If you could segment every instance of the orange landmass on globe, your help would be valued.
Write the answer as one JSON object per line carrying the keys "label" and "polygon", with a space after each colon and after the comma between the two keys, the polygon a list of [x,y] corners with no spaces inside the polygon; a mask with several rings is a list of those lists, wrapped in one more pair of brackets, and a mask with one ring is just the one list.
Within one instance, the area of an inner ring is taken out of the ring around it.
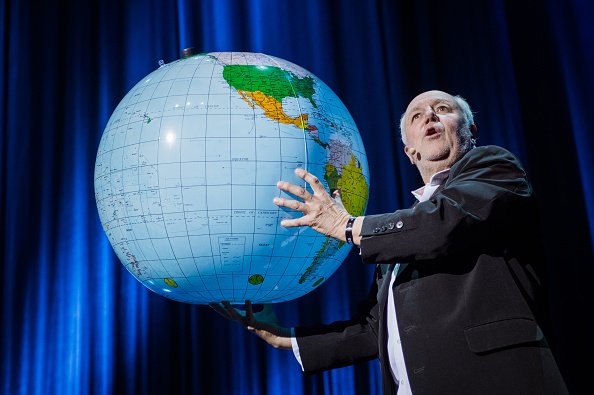
{"label": "orange landmass on globe", "polygon": [[264,110],[265,116],[284,124],[293,125],[304,130],[308,128],[307,124],[308,118],[308,114],[301,114],[296,117],[291,117],[284,112],[282,108],[282,103],[272,96],[267,95],[260,91],[256,91],[252,92],[239,90],[238,92],[244,101],[246,101],[253,109],[255,104]]}

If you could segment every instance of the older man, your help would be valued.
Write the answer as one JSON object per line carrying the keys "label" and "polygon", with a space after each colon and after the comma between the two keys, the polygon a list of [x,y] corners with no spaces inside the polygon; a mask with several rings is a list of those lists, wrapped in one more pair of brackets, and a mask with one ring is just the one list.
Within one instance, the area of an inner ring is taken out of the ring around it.
{"label": "older man", "polygon": [[297,196],[299,200],[276,198],[275,204],[302,212],[302,217],[281,222],[284,227],[308,226],[324,234],[359,246],[363,261],[377,264],[375,280],[368,298],[355,318],[327,325],[294,328],[294,334],[255,318],[250,308],[245,319],[228,305],[213,307],[227,316],[238,320],[275,347],[293,349],[305,372],[318,371],[347,365],[379,356],[384,394],[560,394],[567,390],[537,320],[539,313],[538,290],[540,283],[535,271],[540,266],[532,189],[518,160],[506,150],[496,146],[474,147],[476,128],[470,108],[464,99],[439,91],[428,91],[414,98],[402,116],[401,129],[406,155],[419,170],[425,185],[412,192],[418,201],[413,207],[387,214],[352,217],[343,208],[337,194],[333,199],[316,177],[300,168],[295,172],[312,187],[313,194],[298,186],[285,182],[278,182],[279,189]]}

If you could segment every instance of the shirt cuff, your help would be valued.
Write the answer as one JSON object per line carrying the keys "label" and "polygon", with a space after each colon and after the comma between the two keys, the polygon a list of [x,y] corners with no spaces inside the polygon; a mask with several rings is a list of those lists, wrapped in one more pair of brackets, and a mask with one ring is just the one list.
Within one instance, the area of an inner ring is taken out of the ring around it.
{"label": "shirt cuff", "polygon": [[295,357],[299,363],[301,367],[302,371],[304,371],[303,366],[300,355],[298,344],[295,336],[294,329],[295,328],[291,328],[291,343],[293,352]]}

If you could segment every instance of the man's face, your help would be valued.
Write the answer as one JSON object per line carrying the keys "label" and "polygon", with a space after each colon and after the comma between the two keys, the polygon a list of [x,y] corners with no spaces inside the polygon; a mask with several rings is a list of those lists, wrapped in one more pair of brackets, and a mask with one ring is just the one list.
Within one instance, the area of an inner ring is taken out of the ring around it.
{"label": "man's face", "polygon": [[404,118],[404,127],[407,143],[405,147],[405,152],[412,162],[419,165],[427,165],[433,162],[444,163],[444,168],[450,166],[460,157],[460,140],[458,136],[458,130],[464,123],[463,115],[453,96],[441,91],[428,91],[414,98],[407,108]]}

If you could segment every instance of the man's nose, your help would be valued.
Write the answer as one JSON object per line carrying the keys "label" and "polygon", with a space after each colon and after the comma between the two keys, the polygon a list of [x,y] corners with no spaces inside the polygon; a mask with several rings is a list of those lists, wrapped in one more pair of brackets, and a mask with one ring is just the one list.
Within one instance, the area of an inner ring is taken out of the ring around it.
{"label": "man's nose", "polygon": [[432,108],[428,108],[425,112],[425,123],[431,122],[435,122],[439,121],[439,119],[437,115],[433,109]]}

